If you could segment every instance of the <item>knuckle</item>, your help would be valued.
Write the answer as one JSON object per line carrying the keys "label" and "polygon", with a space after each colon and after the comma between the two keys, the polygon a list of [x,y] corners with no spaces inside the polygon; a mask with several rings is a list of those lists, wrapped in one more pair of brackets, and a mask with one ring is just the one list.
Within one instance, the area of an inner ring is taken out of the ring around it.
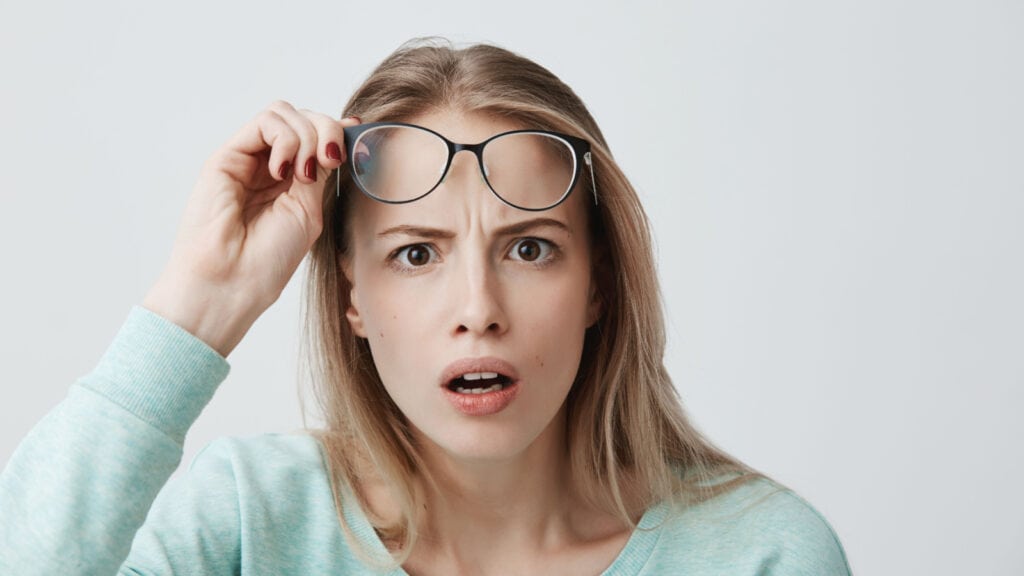
{"label": "knuckle", "polygon": [[305,109],[301,111],[310,121],[319,126],[329,126],[333,120],[329,116],[315,111]]}
{"label": "knuckle", "polygon": [[277,99],[272,102],[267,108],[271,110],[276,110],[293,111],[294,107],[288,102],[282,99]]}
{"label": "knuckle", "polygon": [[307,120],[300,123],[296,128],[300,133],[303,142],[315,145],[317,132],[312,123]]}
{"label": "knuckle", "polygon": [[291,130],[284,130],[279,136],[276,143],[289,147],[298,147],[301,143],[300,138]]}
{"label": "knuckle", "polygon": [[281,120],[280,116],[275,112],[269,109],[265,109],[259,113],[256,118],[257,123],[261,125],[268,125],[276,123]]}

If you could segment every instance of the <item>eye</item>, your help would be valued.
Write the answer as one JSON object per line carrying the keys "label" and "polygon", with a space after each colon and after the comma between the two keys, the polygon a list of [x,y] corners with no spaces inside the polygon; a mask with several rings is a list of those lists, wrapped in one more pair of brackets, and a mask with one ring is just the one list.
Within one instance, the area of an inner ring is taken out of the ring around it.
{"label": "eye", "polygon": [[393,257],[401,266],[410,267],[421,267],[429,263],[434,255],[433,251],[427,244],[414,244],[402,248],[397,251]]}
{"label": "eye", "polygon": [[548,241],[536,238],[523,238],[515,242],[511,249],[511,255],[513,259],[534,263],[544,262],[551,259],[554,248],[552,244]]}

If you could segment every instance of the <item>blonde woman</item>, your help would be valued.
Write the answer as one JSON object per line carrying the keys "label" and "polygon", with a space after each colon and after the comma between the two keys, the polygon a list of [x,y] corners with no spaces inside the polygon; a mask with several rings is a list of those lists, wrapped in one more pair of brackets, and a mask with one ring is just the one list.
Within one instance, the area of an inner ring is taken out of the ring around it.
{"label": "blonde woman", "polygon": [[[842,547],[828,523],[800,497],[716,448],[690,425],[663,364],[663,321],[647,222],[634,190],[611,156],[598,126],[574,92],[546,69],[509,51],[484,44],[457,49],[439,42],[404,45],[377,68],[346,104],[341,121],[278,101],[254,118],[209,159],[191,198],[168,266],[140,306],[135,306],[104,358],[26,438],[0,477],[0,573],[285,574],[850,574]],[[327,426],[305,434],[219,439],[201,453],[180,481],[166,482],[180,461],[184,436],[229,370],[225,359],[260,314],[272,304],[307,253],[310,257],[307,302],[309,360]]]}

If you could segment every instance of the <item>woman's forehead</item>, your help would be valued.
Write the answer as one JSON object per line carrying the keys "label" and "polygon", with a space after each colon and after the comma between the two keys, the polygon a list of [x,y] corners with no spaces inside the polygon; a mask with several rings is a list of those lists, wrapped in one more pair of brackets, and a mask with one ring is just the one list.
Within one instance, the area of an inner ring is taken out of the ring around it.
{"label": "woman's forehead", "polygon": [[411,117],[403,121],[435,131],[453,142],[469,144],[479,143],[497,134],[513,130],[528,128],[513,119],[493,114],[474,111],[466,111],[450,107],[446,107]]}
{"label": "woman's forehead", "polygon": [[487,233],[541,217],[562,223],[573,235],[580,234],[586,229],[587,224],[585,211],[575,193],[563,203],[549,210],[538,212],[524,211],[504,204],[485,188],[471,190],[474,199],[460,199],[461,192],[439,190],[421,199],[405,204],[385,204],[360,195],[354,199],[352,224],[356,233],[369,239],[375,237],[385,229],[404,226],[451,230],[456,236],[477,226]]}

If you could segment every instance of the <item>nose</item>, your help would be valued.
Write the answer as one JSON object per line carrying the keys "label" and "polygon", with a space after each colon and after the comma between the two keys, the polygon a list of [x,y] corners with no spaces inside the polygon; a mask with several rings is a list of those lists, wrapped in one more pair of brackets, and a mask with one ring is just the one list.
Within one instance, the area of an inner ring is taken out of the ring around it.
{"label": "nose", "polygon": [[452,323],[454,335],[473,335],[478,337],[497,336],[505,333],[509,327],[508,317],[505,312],[502,287],[493,268],[481,257],[467,263],[463,270],[456,274],[450,295],[455,303],[455,312]]}

